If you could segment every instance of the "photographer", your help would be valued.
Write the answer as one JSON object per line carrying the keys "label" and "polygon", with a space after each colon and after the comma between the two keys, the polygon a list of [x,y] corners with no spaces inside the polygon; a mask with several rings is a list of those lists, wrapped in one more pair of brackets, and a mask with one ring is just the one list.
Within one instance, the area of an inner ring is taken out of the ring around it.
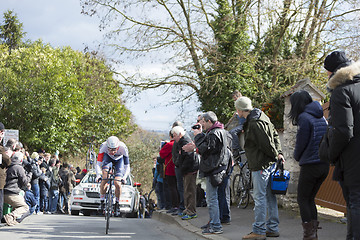
{"label": "photographer", "polygon": [[29,211],[29,208],[25,201],[24,197],[19,195],[21,189],[25,189],[27,185],[30,181],[32,176],[31,172],[26,173],[22,165],[24,157],[23,153],[18,151],[13,154],[11,158],[11,163],[6,173],[6,183],[4,189],[4,202],[12,206],[14,210],[10,213],[4,216],[6,222],[10,227],[19,223],[15,219],[20,218]]}

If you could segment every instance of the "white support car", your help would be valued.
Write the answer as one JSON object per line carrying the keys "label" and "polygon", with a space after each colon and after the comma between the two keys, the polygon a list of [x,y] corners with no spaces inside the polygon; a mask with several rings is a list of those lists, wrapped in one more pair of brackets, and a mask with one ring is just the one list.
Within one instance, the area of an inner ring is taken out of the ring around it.
{"label": "white support car", "polygon": [[[81,211],[85,216],[89,216],[93,212],[97,212],[100,204],[100,183],[95,183],[96,176],[96,172],[89,171],[80,182],[73,190],[71,194],[70,201],[70,209],[72,215],[78,215]],[[122,215],[124,214],[128,217],[138,217],[138,213],[140,197],[139,191],[136,189],[142,184],[134,182],[131,176],[128,176],[126,185],[122,185],[122,192],[120,198],[120,211]]]}

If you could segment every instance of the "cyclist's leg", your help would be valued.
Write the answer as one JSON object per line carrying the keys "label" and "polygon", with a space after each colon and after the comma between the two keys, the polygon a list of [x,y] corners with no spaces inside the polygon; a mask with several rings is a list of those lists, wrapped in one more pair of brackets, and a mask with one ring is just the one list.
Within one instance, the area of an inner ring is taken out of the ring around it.
{"label": "cyclist's leg", "polygon": [[117,161],[113,161],[113,163],[115,170],[115,177],[116,181],[114,181],[115,189],[115,193],[116,201],[119,202],[121,191],[121,181],[120,183],[121,177],[121,170],[120,172],[121,165],[121,161],[119,160]]}

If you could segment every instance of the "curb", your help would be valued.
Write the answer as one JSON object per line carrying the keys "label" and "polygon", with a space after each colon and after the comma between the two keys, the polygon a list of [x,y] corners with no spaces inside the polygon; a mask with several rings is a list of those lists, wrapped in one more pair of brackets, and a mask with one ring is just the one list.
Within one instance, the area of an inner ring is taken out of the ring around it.
{"label": "curb", "polygon": [[152,218],[165,223],[175,224],[190,232],[191,232],[206,239],[217,240],[228,240],[228,239],[216,234],[208,235],[203,235],[201,229],[191,224],[191,220],[183,220],[177,216],[173,216],[167,213],[154,211],[152,214]]}

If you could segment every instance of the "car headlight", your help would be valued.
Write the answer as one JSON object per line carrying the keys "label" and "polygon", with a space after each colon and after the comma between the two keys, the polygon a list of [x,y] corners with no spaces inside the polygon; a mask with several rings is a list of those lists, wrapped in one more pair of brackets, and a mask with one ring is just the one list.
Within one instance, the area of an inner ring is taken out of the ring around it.
{"label": "car headlight", "polygon": [[78,189],[74,189],[73,191],[73,195],[85,195],[85,192],[82,190]]}
{"label": "car headlight", "polygon": [[126,192],[122,192],[121,197],[128,198],[132,198],[132,193],[127,191]]}

